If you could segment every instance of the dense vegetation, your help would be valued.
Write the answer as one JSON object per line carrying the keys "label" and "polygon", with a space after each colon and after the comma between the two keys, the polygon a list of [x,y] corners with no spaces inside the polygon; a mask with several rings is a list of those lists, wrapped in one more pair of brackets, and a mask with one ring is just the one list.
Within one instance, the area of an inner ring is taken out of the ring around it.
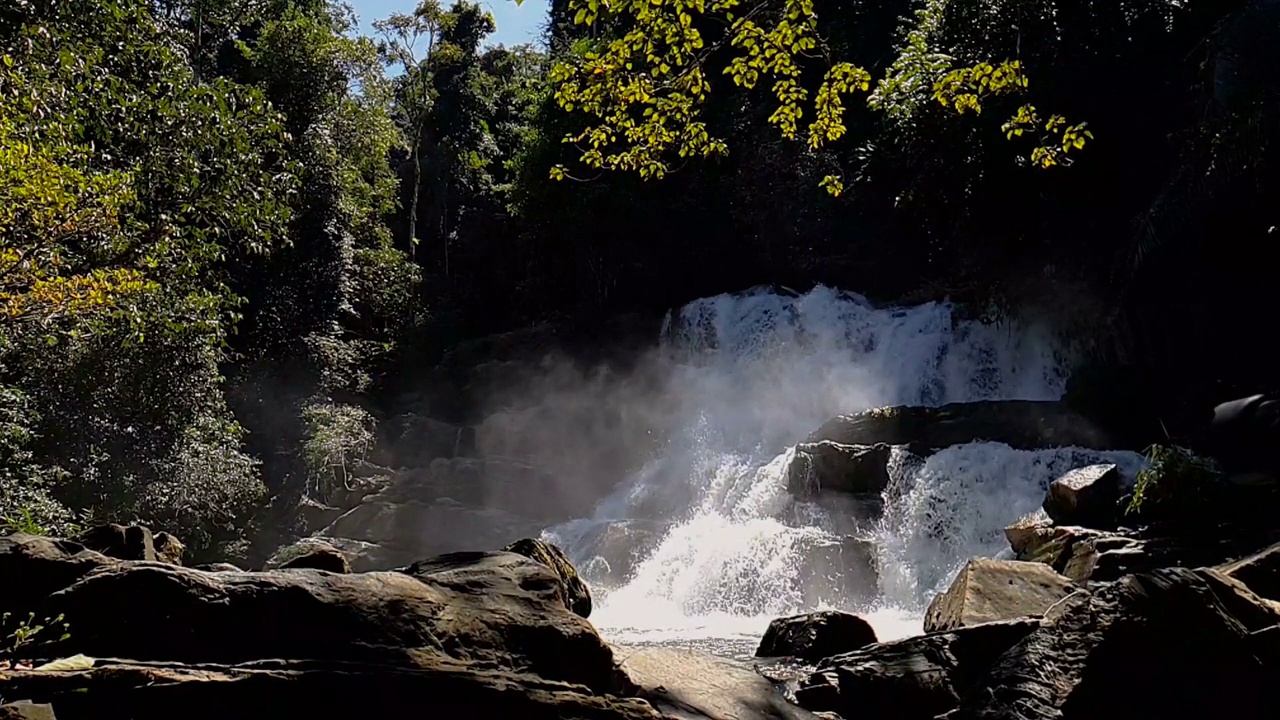
{"label": "dense vegetation", "polygon": [[377,38],[359,37],[351,10],[327,0],[17,0],[0,13],[0,516],[25,529],[63,530],[71,524],[137,518],[183,536],[196,557],[255,555],[292,531],[294,508],[305,498],[322,501],[345,485],[348,462],[375,442],[374,424],[452,342],[549,320],[585,327],[620,312],[651,313],[693,297],[769,282],[801,287],[820,281],[888,298],[940,299],[1041,308],[1101,355],[1149,365],[1171,376],[1225,377],[1245,385],[1273,380],[1268,345],[1252,325],[1274,310],[1271,245],[1276,241],[1280,3],[1270,0],[923,0],[913,3],[776,0],[648,3],[552,0],[546,49],[484,47],[494,21],[476,4],[423,2],[415,13],[379,20]]}

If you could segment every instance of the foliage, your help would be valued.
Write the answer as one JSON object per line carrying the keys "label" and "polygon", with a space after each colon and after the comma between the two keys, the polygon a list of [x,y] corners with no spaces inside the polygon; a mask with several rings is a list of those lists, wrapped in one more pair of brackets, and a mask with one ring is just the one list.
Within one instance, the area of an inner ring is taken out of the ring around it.
{"label": "foliage", "polygon": [[1147,452],[1148,466],[1139,472],[1132,498],[1125,511],[1127,515],[1178,522],[1184,522],[1208,516],[1212,511],[1214,491],[1221,488],[1222,480],[1221,471],[1211,459],[1199,457],[1188,449],[1176,446],[1154,445]]}
{"label": "foliage", "polygon": [[[0,615],[0,658],[11,657],[19,653],[24,653],[29,649],[61,642],[70,638],[70,626],[61,614],[53,618],[48,618],[38,622],[35,613],[29,613],[25,619],[13,620],[13,613],[6,612]],[[57,638],[50,637],[49,631],[57,633]]]}
{"label": "foliage", "polygon": [[368,412],[358,407],[325,403],[306,406],[302,414],[307,433],[302,452],[308,466],[309,484],[309,495],[322,502],[333,499],[339,490],[350,489],[351,469],[356,461],[364,459],[374,442],[374,420]]}
{"label": "foliage", "polygon": [[[844,96],[871,90],[872,73],[847,61],[835,61],[821,30],[814,0],[702,0],[655,3],[645,0],[569,0],[575,24],[607,28],[610,37],[581,42],[573,55],[557,63],[550,72],[558,104],[566,111],[580,110],[598,121],[564,140],[579,147],[585,167],[636,172],[643,178],[665,177],[673,158],[726,155],[729,145],[704,120],[714,66],[747,91],[766,80],[777,104],[768,120],[786,140],[797,140],[811,98],[813,119],[804,132],[808,148],[815,151],[846,136]],[[950,66],[950,58],[934,54],[934,63],[923,68],[900,62],[888,82],[898,86],[932,81],[934,96],[944,107],[980,113],[984,98],[1023,91],[1029,84],[1017,61],[957,68],[941,77],[916,77],[907,73],[938,72]],[[1064,119],[1055,115],[1044,122],[1045,139],[1031,151],[1032,163],[1044,168],[1060,163],[1067,150],[1082,148],[1088,132],[1082,123],[1063,129]],[[1024,105],[1006,127],[1009,138],[1040,126],[1033,106]],[[828,174],[821,183],[834,196],[844,191],[841,177]],[[923,33],[909,38],[908,51],[923,51]],[[550,169],[553,179],[571,177],[562,164]],[[806,87],[815,73],[822,77],[816,91]]]}

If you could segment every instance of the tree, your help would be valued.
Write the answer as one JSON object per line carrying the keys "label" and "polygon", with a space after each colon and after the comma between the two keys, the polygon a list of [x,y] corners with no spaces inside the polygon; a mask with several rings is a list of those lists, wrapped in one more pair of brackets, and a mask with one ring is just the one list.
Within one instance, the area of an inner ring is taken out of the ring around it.
{"label": "tree", "polygon": [[[400,99],[396,106],[399,122],[407,137],[412,167],[412,183],[408,213],[408,238],[411,257],[419,241],[417,233],[417,220],[421,183],[421,169],[420,154],[433,101],[432,62],[436,43],[444,28],[446,17],[437,0],[422,0],[412,15],[398,13],[374,22],[374,26],[383,36],[383,52],[389,66],[398,66],[403,74],[400,84]],[[424,41],[427,46],[421,51],[418,46]]]}
{"label": "tree", "polygon": [[[845,96],[872,89],[873,79],[868,70],[835,58],[821,28],[814,0],[700,0],[657,3],[646,0],[568,0],[574,24],[596,30],[550,70],[558,104],[566,111],[579,111],[595,119],[593,124],[564,138],[579,147],[579,161],[588,168],[634,172],[647,179],[666,176],[674,158],[725,156],[729,145],[709,127],[703,115],[715,74],[728,75],[736,86],[750,90],[767,81],[777,104],[768,120],[786,140],[799,140],[802,132],[809,151],[817,151],[847,134]],[[954,68],[947,57],[933,54],[939,62],[924,66],[899,61],[880,82],[870,104],[899,86],[931,87],[935,101],[958,112],[980,113],[987,98],[1021,93],[1029,84],[1018,60]],[[1067,152],[1080,149],[1091,135],[1083,123],[1070,125],[1057,114],[1043,120],[1032,105],[1022,104],[1003,128],[1009,138],[1032,134],[1040,137],[1029,158],[1040,167],[1066,163]],[[827,175],[821,184],[835,196],[844,190],[841,176]],[[926,52],[923,34],[909,42],[904,53]],[[932,0],[924,12],[940,16],[946,0]],[[554,179],[570,177],[568,168],[559,164],[550,170]],[[812,106],[813,121],[802,129],[807,104]]]}

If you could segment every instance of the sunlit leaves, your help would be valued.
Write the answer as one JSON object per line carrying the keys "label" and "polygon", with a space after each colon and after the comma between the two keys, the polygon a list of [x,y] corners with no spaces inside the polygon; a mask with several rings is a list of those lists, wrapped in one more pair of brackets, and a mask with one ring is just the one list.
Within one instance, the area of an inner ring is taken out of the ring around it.
{"label": "sunlit leaves", "polygon": [[[725,155],[729,147],[703,120],[703,108],[712,89],[711,67],[714,54],[725,75],[738,89],[767,91],[774,104],[768,120],[786,140],[799,140],[804,127],[807,147],[815,152],[847,135],[845,96],[871,90],[874,79],[864,68],[830,59],[812,0],[568,0],[574,24],[609,28],[575,44],[573,53],[553,67],[549,77],[559,108],[591,118],[589,126],[563,139],[578,148],[578,160],[585,168],[634,172],[647,179],[664,177],[677,159]],[[989,98],[1022,94],[1029,84],[1018,60],[954,68],[953,59],[929,48],[944,5],[936,0],[917,12],[918,23],[906,39],[899,56],[867,100],[870,108],[902,121],[926,103],[930,95],[951,112],[980,114]],[[844,191],[834,175],[820,183],[833,196]],[[1079,149],[1085,131],[1078,127],[1065,149]],[[572,177],[568,168],[558,165],[549,171],[553,180]],[[825,65],[820,83],[812,76],[817,65]],[[814,119],[805,124],[811,107]]]}

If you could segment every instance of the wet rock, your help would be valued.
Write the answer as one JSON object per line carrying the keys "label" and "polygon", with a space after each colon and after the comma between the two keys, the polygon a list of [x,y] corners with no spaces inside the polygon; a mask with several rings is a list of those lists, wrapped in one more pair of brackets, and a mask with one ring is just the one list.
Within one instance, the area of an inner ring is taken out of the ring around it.
{"label": "wet rock", "polygon": [[1131,576],[1091,593],[1078,591],[1047,614],[1041,626],[1008,650],[966,694],[949,720],[1130,720],[1134,718],[1200,718],[1225,716],[1246,720],[1272,719],[1280,702],[1280,670],[1263,660],[1266,631],[1280,623],[1280,606],[1259,597],[1242,584],[1212,569],[1167,568]]}
{"label": "wet rock", "polygon": [[955,403],[937,407],[904,406],[875,409],[851,415],[839,416],[827,422],[807,438],[806,442],[814,443],[826,440],[847,445],[906,445],[918,454],[933,452],[947,447],[979,441],[1003,442],[1016,449],[1030,450],[1054,447],[1076,446],[1089,449],[1110,450],[1116,447],[1107,437],[1061,403],[1049,401],[983,401],[968,403]]}
{"label": "wet rock", "polygon": [[1234,561],[1224,564],[1218,568],[1225,574],[1241,582],[1259,596],[1280,602],[1280,544],[1275,544],[1260,551]]}
{"label": "wet rock", "polygon": [[833,712],[843,717],[861,720],[928,720],[955,707],[961,696],[977,683],[1002,654],[1036,629],[1040,624],[1038,620],[1025,619],[964,627],[952,632],[932,634],[870,646],[823,661],[815,672],[803,681],[796,692],[796,700],[803,707],[814,712]]}
{"label": "wet rock", "polygon": [[36,704],[29,701],[0,704],[0,720],[57,720],[51,705],[47,704]]}
{"label": "wet rock", "polygon": [[1082,528],[1064,528],[1064,530],[1073,530],[1068,552],[1059,559],[1060,571],[1063,575],[1077,582],[1092,581],[1111,581],[1129,573],[1151,570],[1163,564],[1162,557],[1151,553],[1146,543],[1134,538],[1104,533],[1090,533]]}
{"label": "wet rock", "polygon": [[889,484],[888,462],[893,448],[884,443],[868,446],[848,445],[825,440],[817,442],[798,444],[786,471],[788,491],[801,499],[825,492],[836,492],[852,494],[880,494]]}
{"label": "wet rock", "polygon": [[1040,615],[1075,589],[1074,584],[1048,566],[1040,563],[983,559],[970,560],[961,570],[947,591],[937,596],[929,605],[924,620],[924,632],[944,632],[971,625]]}
{"label": "wet rock", "polygon": [[657,647],[632,647],[616,647],[616,653],[622,660],[621,668],[640,689],[640,694],[666,716],[678,720],[813,720],[813,715],[789,703],[773,683],[745,665],[693,650]]}
{"label": "wet rock", "polygon": [[755,653],[756,657],[794,657],[802,660],[817,661],[836,655],[853,651],[877,642],[875,631],[867,621],[855,615],[837,611],[825,611],[775,619],[770,624]]}
{"label": "wet rock", "polygon": [[333,546],[321,543],[314,543],[304,552],[282,563],[279,568],[283,570],[296,569],[314,569],[337,573],[351,573],[350,563],[342,552]]}
{"label": "wet rock", "polygon": [[157,560],[176,565],[182,565],[186,549],[185,545],[175,537],[166,532],[161,532],[154,535],[153,544]]}
{"label": "wet rock", "polygon": [[1058,525],[1076,525],[1093,528],[1108,529],[1114,527],[1119,515],[1119,500],[1121,496],[1121,477],[1118,467],[1113,464],[1099,464],[1073,470],[1058,478],[1050,484],[1043,508],[1048,516]]}
{"label": "wet rock", "polygon": [[148,528],[136,525],[107,524],[87,529],[75,539],[87,548],[117,559],[155,561],[157,560],[153,534]]}
{"label": "wet rock", "polygon": [[[620,586],[629,576],[636,563],[651,552],[660,542],[668,526],[665,522],[639,520],[624,520],[598,524],[581,538],[582,556],[592,561],[580,569],[594,583],[603,583],[609,586]],[[594,568],[588,572],[588,566]]]}
{"label": "wet rock", "polygon": [[[523,720],[665,720],[647,701],[592,692],[583,686],[551,681],[513,669],[489,668],[433,657],[410,668],[347,661],[267,660],[246,664],[202,664],[197,668],[168,663],[100,660],[93,670],[54,673],[42,672],[0,673],[0,682],[6,689],[50,702],[58,707],[58,720],[227,720],[275,720],[286,717],[304,717],[310,720],[341,720],[401,717],[408,707],[428,718],[508,718]],[[38,716],[29,720],[49,720]]]}
{"label": "wet rock", "polygon": [[554,545],[538,539],[525,538],[506,546],[502,551],[518,554],[536,561],[553,570],[561,583],[563,601],[566,608],[584,618],[589,617],[592,609],[592,598],[586,583],[580,578],[575,567],[561,549]]}

